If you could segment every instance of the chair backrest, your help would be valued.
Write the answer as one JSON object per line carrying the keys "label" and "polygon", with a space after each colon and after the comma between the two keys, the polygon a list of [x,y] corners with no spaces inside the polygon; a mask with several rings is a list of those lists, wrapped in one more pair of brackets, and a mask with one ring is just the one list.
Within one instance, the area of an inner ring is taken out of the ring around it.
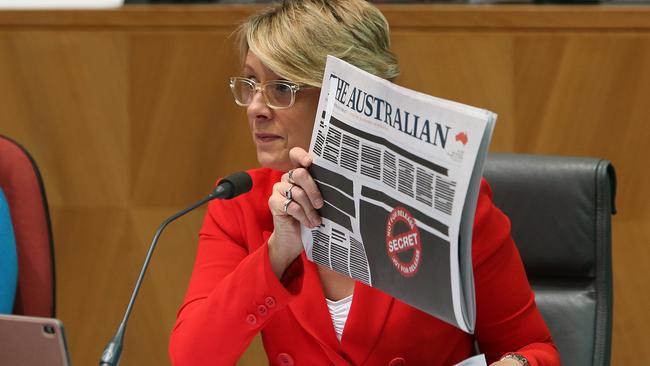
{"label": "chair backrest", "polygon": [[484,175],[493,189],[495,204],[510,217],[512,225],[512,234],[522,257],[539,308],[550,329],[564,365],[579,366],[601,366],[610,365],[612,312],[611,216],[615,211],[614,201],[616,186],[615,173],[610,161],[588,158],[538,156],[514,154],[491,154],[488,158]]}
{"label": "chair backrest", "polygon": [[8,201],[16,243],[16,250],[18,262],[18,282],[16,292],[16,297],[13,314],[47,317],[55,317],[55,279],[53,246],[48,206],[40,174],[34,161],[25,149],[11,139],[0,135],[0,184]]}

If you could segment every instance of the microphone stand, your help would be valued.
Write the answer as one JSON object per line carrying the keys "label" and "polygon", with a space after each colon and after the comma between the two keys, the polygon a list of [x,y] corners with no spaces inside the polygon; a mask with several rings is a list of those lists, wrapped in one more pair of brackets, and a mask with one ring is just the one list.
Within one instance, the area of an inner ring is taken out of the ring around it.
{"label": "microphone stand", "polygon": [[101,366],[117,366],[120,358],[123,346],[123,341],[127,323],[134,303],[142,283],[146,271],[159,238],[162,232],[168,224],[180,217],[211,200],[218,197],[212,193],[189,207],[176,213],[164,221],[159,227],[154,236],[133,291],[123,318],[116,332],[104,349],[99,364]]}
{"label": "microphone stand", "polygon": [[123,346],[123,341],[127,323],[134,303],[142,283],[146,271],[159,238],[162,232],[167,225],[173,221],[207,202],[216,198],[230,199],[238,195],[249,191],[252,186],[252,181],[249,175],[243,172],[239,172],[224,178],[210,194],[187,208],[178,212],[165,220],[159,227],[154,236],[136,283],[123,318],[116,332],[104,349],[99,362],[99,366],[117,366],[120,359]]}

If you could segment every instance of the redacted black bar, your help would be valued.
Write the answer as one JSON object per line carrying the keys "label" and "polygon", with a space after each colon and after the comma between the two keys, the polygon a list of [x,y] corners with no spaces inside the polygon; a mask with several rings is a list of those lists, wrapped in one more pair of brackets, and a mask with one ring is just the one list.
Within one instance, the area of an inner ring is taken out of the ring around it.
{"label": "redacted black bar", "polygon": [[386,140],[385,138],[370,134],[350,126],[331,116],[330,121],[332,125],[354,135],[358,136],[363,139],[376,143],[385,147],[406,158],[445,176],[448,176],[448,169],[433,163],[409,152]]}
{"label": "redacted black bar", "polygon": [[352,217],[356,217],[355,212],[355,207],[353,199],[349,198],[336,189],[332,188],[329,186],[322,184],[317,180],[316,183],[321,193],[325,199],[325,201]]}
{"label": "redacted black bar", "polygon": [[361,192],[361,196],[381,202],[393,208],[400,206],[405,208],[418,220],[448,236],[448,226],[414,208],[400,202],[380,191],[375,190],[365,186],[362,186]]}
{"label": "redacted black bar", "polygon": [[346,215],[335,207],[330,204],[325,200],[323,207],[317,210],[322,218],[326,218],[340,225],[345,228],[351,232],[353,231],[350,217]]}
{"label": "redacted black bar", "polygon": [[309,171],[313,179],[315,180],[337,188],[347,194],[351,197],[353,196],[353,182],[349,179],[342,175],[331,171],[314,164],[309,167]]}

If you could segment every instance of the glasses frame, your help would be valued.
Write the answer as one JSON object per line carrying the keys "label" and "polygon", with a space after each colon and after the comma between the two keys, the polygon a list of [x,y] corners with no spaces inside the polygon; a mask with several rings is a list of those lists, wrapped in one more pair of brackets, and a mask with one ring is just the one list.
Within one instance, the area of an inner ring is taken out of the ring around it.
{"label": "glasses frame", "polygon": [[[295,104],[296,94],[299,90],[314,88],[314,87],[306,85],[302,85],[286,80],[270,80],[263,82],[258,82],[250,78],[238,77],[229,77],[229,85],[234,98],[237,105],[244,107],[248,107],[250,105],[255,94],[261,92],[264,97],[265,103],[269,108],[276,110],[286,109],[291,107]],[[280,84],[289,87],[291,91],[291,99],[289,105],[285,106],[276,106],[271,104],[268,97],[263,89],[270,84]],[[235,84],[239,81],[244,82],[253,87],[253,91],[249,103],[243,103],[238,100],[236,91],[235,90]]]}

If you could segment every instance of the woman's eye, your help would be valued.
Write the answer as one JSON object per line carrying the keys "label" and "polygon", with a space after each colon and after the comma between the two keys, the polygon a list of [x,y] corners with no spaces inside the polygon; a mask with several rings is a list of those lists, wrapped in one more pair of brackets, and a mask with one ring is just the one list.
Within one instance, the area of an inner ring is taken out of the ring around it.
{"label": "woman's eye", "polygon": [[284,84],[276,84],[274,88],[275,91],[279,93],[290,93],[291,89],[292,88],[288,85]]}

